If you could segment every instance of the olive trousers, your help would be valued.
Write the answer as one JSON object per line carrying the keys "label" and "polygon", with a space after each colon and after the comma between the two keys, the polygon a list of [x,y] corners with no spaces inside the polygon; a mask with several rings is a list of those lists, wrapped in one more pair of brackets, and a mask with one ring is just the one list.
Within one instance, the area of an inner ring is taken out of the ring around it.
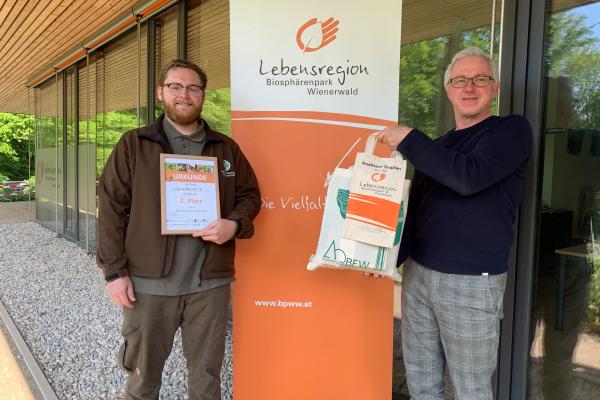
{"label": "olive trousers", "polygon": [[182,296],[161,296],[136,293],[136,301],[133,309],[124,308],[122,333],[124,340],[118,355],[119,366],[128,373],[125,400],[158,400],[164,365],[171,351],[176,330],[181,327],[182,345],[188,368],[188,394],[190,400],[221,400],[220,373],[224,355],[228,319],[230,292],[230,284],[205,291]]}

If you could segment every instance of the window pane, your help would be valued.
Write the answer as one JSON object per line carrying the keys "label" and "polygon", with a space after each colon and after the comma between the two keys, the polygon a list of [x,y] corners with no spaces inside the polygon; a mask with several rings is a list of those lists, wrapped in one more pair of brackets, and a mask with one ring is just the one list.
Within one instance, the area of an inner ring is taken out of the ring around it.
{"label": "window pane", "polygon": [[[103,51],[102,61],[98,61],[96,77],[97,82],[103,81],[97,84],[98,113],[101,114],[98,127],[98,154],[100,167],[97,173],[100,173],[114,146],[124,133],[138,127],[137,108],[137,62],[138,58],[137,33],[135,30],[114,42]],[[142,64],[145,68],[141,68],[141,104],[145,104],[147,97],[146,90],[147,80],[145,56],[146,46],[145,31],[144,27],[142,38]],[[146,115],[146,109],[141,107],[141,116]],[[145,123],[145,119],[141,118],[140,124]]]}
{"label": "window pane", "polygon": [[[90,251],[95,250],[95,213],[96,203],[95,199],[96,185],[96,106],[96,62],[91,62],[89,68],[89,82],[88,78],[88,68],[83,61],[79,66],[78,72],[79,76],[79,132],[78,155],[78,188],[79,210],[79,241],[85,244],[89,243]],[[88,243],[88,231],[90,237]]]}
{"label": "window pane", "polygon": [[56,141],[55,129],[57,108],[56,84],[53,78],[48,81],[48,82],[35,90],[35,111],[37,123],[36,136],[37,134],[36,147],[36,219],[43,224],[56,231],[56,186],[57,182],[56,159],[57,155],[55,139]]}
{"label": "window pane", "polygon": [[230,136],[231,130],[230,62],[229,35],[229,2],[225,0],[208,0],[200,3],[196,2],[190,2],[189,7],[187,25],[187,49],[188,59],[198,65],[206,72],[208,79],[208,86],[202,115],[211,127]]}
{"label": "window pane", "polygon": [[[140,92],[139,107],[140,111],[139,126],[144,126],[148,124],[148,92],[147,88],[148,84],[148,57],[147,52],[148,48],[147,31],[147,24],[142,24],[140,28],[140,56],[139,60],[140,70]],[[135,69],[138,64],[137,62],[131,66],[135,73]],[[137,59],[137,47],[136,49],[136,61]],[[137,39],[137,31],[136,34],[136,41]]]}
{"label": "window pane", "polygon": [[[155,78],[154,87],[158,84],[159,74],[164,65],[177,58],[177,8],[172,8],[166,13],[155,19]],[[164,111],[160,102],[155,98],[155,119]]]}
{"label": "window pane", "polygon": [[534,309],[532,313],[528,399],[596,399],[600,390],[600,251],[598,244],[600,229],[600,3],[551,1],[547,1],[546,30],[544,56],[545,78],[543,142],[541,161],[542,183],[539,191],[540,201],[536,267],[534,271]]}
{"label": "window pane", "polygon": [[70,68],[63,73],[66,84],[66,90],[64,100],[66,102],[64,110],[64,121],[65,125],[62,132],[65,142],[65,147],[63,150],[65,155],[64,166],[65,186],[66,192],[65,205],[63,209],[65,213],[65,219],[64,223],[65,235],[74,240],[78,240],[76,227],[77,221],[77,195],[76,162],[77,158],[76,145],[78,126],[76,126],[76,91],[75,68]]}
{"label": "window pane", "polygon": [[56,177],[57,199],[57,218],[58,224],[56,227],[56,231],[61,234],[64,233],[64,177],[63,173],[64,167],[64,138],[63,134],[64,120],[64,110],[63,106],[64,102],[64,97],[63,82],[64,78],[62,73],[58,73],[58,103],[57,133],[57,173]]}

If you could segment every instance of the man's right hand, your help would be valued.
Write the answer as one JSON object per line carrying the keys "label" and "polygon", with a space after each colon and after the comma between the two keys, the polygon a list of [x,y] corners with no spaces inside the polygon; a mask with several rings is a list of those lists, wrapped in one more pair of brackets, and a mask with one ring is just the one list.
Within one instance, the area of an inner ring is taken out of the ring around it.
{"label": "man's right hand", "polygon": [[128,276],[124,276],[126,277],[121,277],[108,283],[107,284],[107,291],[109,296],[113,302],[117,305],[129,308],[133,308],[133,303],[136,301],[133,288],[133,284],[131,280]]}
{"label": "man's right hand", "polygon": [[392,151],[397,150],[398,145],[405,139],[407,135],[411,132],[413,128],[405,126],[400,125],[396,126],[387,127],[378,133],[377,140],[382,143],[388,146],[389,150]]}

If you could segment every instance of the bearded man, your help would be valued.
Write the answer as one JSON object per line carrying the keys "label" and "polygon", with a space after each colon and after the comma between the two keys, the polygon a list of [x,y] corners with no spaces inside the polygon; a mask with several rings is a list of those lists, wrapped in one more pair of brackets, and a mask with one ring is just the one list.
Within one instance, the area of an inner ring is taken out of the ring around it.
{"label": "bearded man", "polygon": [[[164,364],[171,351],[175,333],[181,327],[183,349],[188,368],[188,392],[190,400],[221,400],[220,372],[224,354],[230,295],[230,284],[234,278],[235,239],[250,238],[254,233],[253,220],[260,210],[260,192],[254,172],[239,147],[231,138],[212,130],[200,116],[205,98],[207,76],[196,64],[183,60],[175,60],[165,66],[160,74],[156,94],[165,111],[153,124],[125,133],[112,151],[99,182],[97,265],[103,270],[109,296],[123,311],[123,343],[118,356],[118,363],[128,374],[124,398],[128,400],[158,399]],[[192,235],[161,235],[160,166],[159,153],[209,156],[218,158],[219,174],[219,196],[221,217]]]}

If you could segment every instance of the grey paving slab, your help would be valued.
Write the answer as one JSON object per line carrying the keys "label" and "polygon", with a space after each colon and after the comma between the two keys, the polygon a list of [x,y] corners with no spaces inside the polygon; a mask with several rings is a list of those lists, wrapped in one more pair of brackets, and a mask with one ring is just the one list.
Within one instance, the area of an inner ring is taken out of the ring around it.
{"label": "grey paving slab", "polygon": [[0,202],[0,224],[14,223],[27,222],[35,219],[35,202],[21,201],[19,202]]}

